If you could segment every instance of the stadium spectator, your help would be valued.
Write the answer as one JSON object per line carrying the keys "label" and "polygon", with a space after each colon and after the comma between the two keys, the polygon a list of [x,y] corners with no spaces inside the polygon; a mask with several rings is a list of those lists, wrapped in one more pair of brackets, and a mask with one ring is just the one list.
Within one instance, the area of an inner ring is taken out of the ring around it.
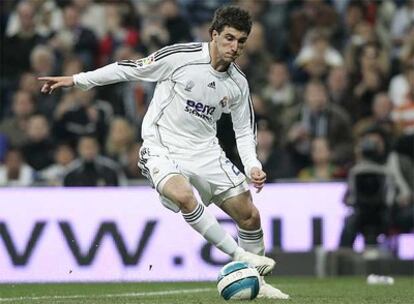
{"label": "stadium spectator", "polygon": [[262,5],[262,15],[260,19],[264,27],[266,36],[266,45],[273,58],[277,58],[284,61],[288,59],[288,43],[289,37],[288,20],[290,9],[293,5],[287,1],[253,1],[259,5]]}
{"label": "stadium spectator", "polygon": [[410,76],[410,74],[414,74],[414,60],[412,63],[404,65],[402,73],[393,76],[390,81],[389,86],[389,90],[388,92],[394,106],[398,107],[405,103],[407,97],[406,97],[409,92],[409,84],[408,79]]}
{"label": "stadium spectator", "polygon": [[269,123],[269,119],[272,119],[271,114],[269,111],[268,107],[261,95],[255,93],[251,93],[251,98],[256,117],[256,121],[259,122],[262,120],[266,120],[267,124]]}
{"label": "stadium spectator", "polygon": [[19,82],[19,86],[18,84],[19,89],[32,95],[36,101],[36,105],[40,104],[37,102],[39,95],[44,96],[44,94],[40,94],[39,91],[39,83],[35,74],[30,72],[24,72],[26,73],[22,73]]}
{"label": "stadium spectator", "polygon": [[380,2],[374,2],[377,6],[375,12],[376,14],[375,19],[371,24],[375,27],[375,31],[382,46],[390,52],[392,48],[393,43],[391,37],[391,24],[394,16],[397,9],[397,5],[395,1],[382,1]]}
{"label": "stadium spectator", "polygon": [[[414,56],[414,25],[411,25],[405,36],[400,52],[398,53],[398,57],[393,61],[398,61],[400,67],[405,67],[403,66],[413,64]],[[396,68],[394,71],[398,71]]]}
{"label": "stadium spectator", "polygon": [[287,111],[298,103],[300,95],[299,90],[291,80],[290,77],[290,73],[286,63],[279,61],[274,61],[269,67],[267,78],[267,83],[261,94],[266,105],[266,110],[270,119],[270,124],[274,125],[283,123]]}
{"label": "stadium spectator", "polygon": [[160,0],[157,9],[158,15],[163,21],[164,28],[168,30],[169,36],[169,43],[180,43],[185,42],[192,41],[192,36],[191,29],[190,25],[185,17],[181,15],[181,12],[179,8],[178,1],[174,0]]}
{"label": "stadium spectator", "polygon": [[[44,37],[49,37],[62,28],[62,13],[60,9],[56,4],[56,1],[52,0],[45,0],[41,1],[33,0],[25,0],[21,2],[27,2],[32,6],[34,15],[33,20],[33,25],[36,33],[37,33]],[[24,25],[18,13],[14,12],[11,15],[7,25],[7,29],[6,30],[7,36],[12,36],[19,32]]]}
{"label": "stadium spectator", "polygon": [[[8,111],[10,108],[11,100],[16,90],[16,86],[21,73],[30,70],[30,62],[29,60],[32,49],[37,45],[44,42],[43,37],[36,33],[34,29],[34,9],[32,3],[26,1],[22,1],[17,4],[15,13],[21,25],[17,32],[10,36],[2,37],[1,42],[0,71],[0,92],[0,119],[5,115],[9,114]],[[5,1],[8,3],[2,3],[2,10],[7,8],[12,1]]]}
{"label": "stadium spectator", "polygon": [[62,65],[62,71],[64,75],[70,75],[74,73],[80,73],[83,69],[83,64],[80,58],[76,56],[68,56],[70,57],[66,57]]}
{"label": "stadium spectator", "polygon": [[[86,68],[93,68],[96,64],[96,57],[98,53],[98,43],[95,33],[88,29],[82,26],[80,22],[79,10],[74,6],[65,6],[63,15],[64,19],[64,27],[54,35],[49,41],[51,46],[63,56],[65,57],[73,53],[77,55],[81,60]],[[97,22],[98,26],[101,26],[102,22]]]}
{"label": "stadium spectator", "polygon": [[30,54],[30,62],[32,71],[35,75],[39,77],[54,73],[55,73],[55,59],[53,51],[48,47],[43,45],[39,45],[34,48]]}
{"label": "stadium spectator", "polygon": [[0,133],[6,136],[9,142],[13,146],[21,146],[27,142],[27,124],[30,117],[34,112],[35,108],[34,101],[32,95],[26,92],[22,91],[17,91],[13,97],[12,109],[12,113],[11,117],[6,118],[0,122]]}
{"label": "stadium spectator", "polygon": [[348,114],[352,112],[353,108],[352,109],[351,97],[352,95],[350,91],[350,81],[348,73],[346,67],[342,66],[343,67],[335,67],[330,69],[328,75],[326,83],[327,84],[328,94],[331,102],[345,109]]}
{"label": "stadium spectator", "polygon": [[263,1],[247,0],[234,0],[233,2],[241,8],[249,12],[254,23],[256,21],[261,21],[267,7],[267,3]]}
{"label": "stadium spectator", "polygon": [[61,103],[58,108],[56,114],[54,127],[55,137],[63,141],[68,142],[75,146],[79,137],[88,135],[96,137],[100,143],[104,144],[107,134],[109,121],[112,115],[112,110],[110,106],[107,102],[95,99],[96,90],[86,91],[77,90],[67,95],[63,104]]}
{"label": "stadium spectator", "polygon": [[75,159],[75,152],[69,144],[62,143],[57,145],[54,151],[54,163],[40,171],[38,175],[39,180],[46,182],[50,186],[62,186],[64,177],[69,166]]}
{"label": "stadium spectator", "polygon": [[242,56],[238,59],[237,63],[239,64],[243,71],[249,79],[249,83],[253,91],[261,91],[266,84],[267,71],[272,61],[272,57],[266,48],[265,34],[263,25],[259,22],[253,22],[251,33],[249,37],[249,42],[246,46],[245,51]]}
{"label": "stadium spectator", "polygon": [[396,149],[390,153],[388,161],[389,166],[394,176],[398,189],[397,195],[391,213],[391,227],[394,233],[408,233],[414,231],[414,159],[413,161],[414,156],[410,157],[398,152]]}
{"label": "stadium spectator", "polygon": [[[64,114],[68,111],[76,107],[78,103],[75,92],[71,91],[64,92],[56,92],[56,94],[41,94],[43,98],[54,97],[56,100],[53,115],[53,121],[61,119]],[[65,75],[70,75],[73,73],[80,73],[83,68],[83,64],[79,57],[73,54],[64,59],[62,66],[62,73]],[[55,134],[55,125],[52,132]],[[65,141],[64,138],[60,140]]]}
{"label": "stadium spectator", "polygon": [[4,2],[0,2],[0,38],[2,42],[3,40],[6,35],[6,27],[10,19],[10,15],[14,13],[13,9],[15,4],[10,1],[2,1]]}
{"label": "stadium spectator", "polygon": [[288,26],[290,30],[289,36],[290,36],[288,43],[289,45],[289,51],[291,56],[297,56],[297,55],[302,47],[305,37],[309,30],[321,30],[326,32],[328,36],[332,36],[338,29],[339,19],[333,7],[321,0],[317,0],[313,1],[306,1],[301,4],[296,6],[290,13]]}
{"label": "stadium spectator", "polygon": [[105,147],[105,154],[112,159],[123,166],[126,166],[128,163],[128,154],[130,149],[134,144],[136,140],[136,136],[132,125],[125,119],[120,117],[115,117],[117,118],[112,119],[110,124],[109,129],[108,135]]}
{"label": "stadium spectator", "polygon": [[359,39],[355,43],[349,44],[345,50],[346,64],[350,73],[352,85],[354,86],[360,82],[362,77],[363,72],[370,71],[378,74],[383,81],[387,80],[389,75],[390,70],[389,51],[383,46],[381,44],[373,29],[372,25],[371,25],[365,21],[360,23],[359,22],[357,29],[360,29],[361,34],[358,34]]}
{"label": "stadium spectator", "polygon": [[[100,38],[102,38],[106,32],[107,27],[107,23],[101,21],[106,20],[105,16],[105,12],[104,3],[94,3],[97,1],[91,0],[71,0],[70,2],[74,9],[79,12],[78,22],[80,26],[89,29]],[[121,3],[124,1],[116,1]]]}
{"label": "stadium spectator", "polygon": [[[52,49],[50,47],[42,45],[37,45],[32,51],[30,55],[31,67],[31,72],[37,77],[39,77],[56,73],[56,59]],[[57,96],[52,96],[39,93],[39,89],[35,94],[32,93],[35,99],[36,103],[36,107],[37,111],[47,116],[47,117],[51,117],[58,101]]]}
{"label": "stadium spectator", "polygon": [[306,84],[304,95],[304,103],[297,106],[287,113],[286,118],[287,123],[284,133],[286,136],[285,141],[294,158],[294,163],[299,171],[310,164],[311,141],[314,137],[326,137],[331,147],[333,147],[332,154],[332,160],[335,164],[342,165],[350,161],[352,156],[352,147],[351,124],[348,114],[339,106],[329,101],[327,90],[324,84],[318,81],[311,81]]}
{"label": "stadium spectator", "polygon": [[2,82],[7,80],[10,81],[15,81],[19,76],[23,72],[30,70],[30,54],[35,46],[44,42],[44,37],[40,36],[35,30],[35,24],[34,17],[35,11],[32,3],[28,1],[20,1],[16,9],[20,26],[15,34],[6,37],[2,43],[2,56],[0,56],[2,69]]}
{"label": "stadium spectator", "polygon": [[78,150],[79,157],[70,164],[64,177],[63,185],[67,187],[84,186],[121,186],[126,185],[126,179],[119,165],[107,157],[101,156],[99,151],[100,149],[98,141],[93,137],[84,136],[79,139]]}
{"label": "stadium spectator", "polygon": [[[215,0],[207,1],[189,0],[183,1],[178,1],[182,5],[181,10],[185,13],[183,13],[191,25],[199,25],[202,23],[210,22],[211,18],[214,14],[214,12],[219,6],[223,5],[230,4],[232,0]],[[206,41],[205,39],[201,41]],[[208,34],[208,27],[207,32]]]}
{"label": "stadium spectator", "polygon": [[205,21],[198,24],[197,24],[193,27],[193,31],[194,41],[204,41],[208,40],[208,36],[209,34],[208,30],[210,23],[207,21]]}
{"label": "stadium spectator", "polygon": [[306,74],[307,79],[324,79],[328,73],[330,68],[343,66],[344,62],[342,55],[337,50],[333,48],[326,33],[319,30],[309,31],[308,36],[304,44],[296,58],[295,63],[298,68]]}
{"label": "stadium spectator", "polygon": [[355,139],[360,137],[366,130],[374,128],[381,128],[385,133],[387,142],[392,146],[392,140],[398,136],[398,132],[397,128],[395,124],[391,119],[391,115],[393,107],[391,100],[387,94],[388,93],[381,92],[376,94],[372,106],[372,115],[362,119],[358,120],[353,126],[353,136]]}
{"label": "stadium spectator", "polygon": [[388,75],[381,66],[380,56],[381,52],[377,44],[369,43],[361,47],[358,57],[358,70],[352,75],[353,93],[352,103],[353,110],[351,114],[354,122],[360,119],[371,115],[372,104],[375,95],[380,92],[386,90],[386,79]]}
{"label": "stadium spectator", "polygon": [[396,57],[399,52],[402,45],[404,41],[405,36],[409,29],[412,25],[414,12],[414,1],[410,0],[406,0],[397,10],[393,17],[391,28],[391,37],[393,44],[393,48],[392,57]]}
{"label": "stadium spectator", "polygon": [[394,107],[392,114],[392,118],[394,122],[395,122],[401,133],[406,134],[414,134],[414,68],[412,68],[407,71],[406,75],[408,84],[408,91],[405,97],[403,102],[399,105]]}
{"label": "stadium spectator", "polygon": [[317,137],[312,140],[311,145],[311,154],[312,162],[311,166],[305,167],[299,172],[298,177],[300,181],[314,182],[323,181],[328,181],[336,179],[341,179],[345,177],[345,172],[339,167],[333,164],[331,160],[331,149],[328,142],[326,138],[321,137]]}
{"label": "stadium spectator", "polygon": [[142,147],[142,142],[135,142],[133,145],[129,146],[127,153],[127,162],[123,167],[124,172],[128,180],[136,180],[147,181],[145,177],[142,174],[140,170],[137,170],[137,164],[138,164],[140,160],[140,156],[139,152],[141,147]]}
{"label": "stadium spectator", "polygon": [[[364,19],[364,20],[358,22],[353,29],[348,40],[343,49],[345,60],[346,65],[351,73],[355,73],[359,67],[358,56],[361,49],[365,45],[370,44],[374,44],[378,43],[380,46],[379,40],[376,34],[374,26],[371,23]],[[383,67],[384,71],[388,69],[389,64],[386,60],[387,52],[381,52],[381,62],[384,66]]]}
{"label": "stadium spectator", "polygon": [[0,164],[0,186],[22,187],[27,186],[31,186],[35,179],[35,171],[25,162],[22,154],[20,150],[16,148],[9,148],[7,152],[5,157],[4,164]]}
{"label": "stadium spectator", "polygon": [[268,120],[262,120],[258,122],[257,141],[257,153],[259,161],[261,161],[263,168],[267,175],[267,181],[272,182],[278,179],[286,179],[295,177],[294,167],[291,163],[291,160],[289,155],[285,150],[280,148],[276,143],[275,135],[270,128]]}
{"label": "stadium spectator", "polygon": [[145,47],[146,51],[150,54],[167,45],[170,40],[169,32],[165,27],[161,19],[153,15],[148,15],[144,20],[146,24],[143,28],[141,34],[142,42]]}
{"label": "stadium spectator", "polygon": [[[350,0],[345,6],[345,11],[339,12],[343,14],[342,15],[340,20],[341,24],[340,31],[340,49],[344,51],[348,46],[353,45],[360,45],[364,43],[363,39],[360,35],[356,34],[356,29],[359,24],[364,21],[365,9],[363,3],[360,1]],[[343,5],[345,1],[340,1]],[[344,53],[347,54],[346,50]],[[345,59],[347,57],[345,54]]]}
{"label": "stadium spectator", "polygon": [[340,239],[340,247],[345,247],[352,248],[353,244],[358,233],[362,233],[367,247],[376,247],[378,235],[387,233],[390,227],[391,214],[390,209],[394,201],[396,193],[396,188],[393,173],[386,164],[387,154],[383,133],[379,130],[375,129],[370,129],[359,140],[356,147],[356,164],[351,169],[348,178],[348,187],[344,199],[345,204],[352,207],[353,213],[346,217]]}
{"label": "stadium spectator", "polygon": [[58,95],[42,94],[40,91],[39,83],[37,80],[36,75],[31,72],[26,72],[21,75],[19,83],[19,90],[29,93],[32,95],[35,102],[36,112],[45,115],[48,119],[53,116],[53,112],[58,102]]}
{"label": "stadium spectator", "polygon": [[26,161],[30,166],[36,170],[41,170],[45,168],[53,163],[53,156],[55,144],[51,136],[49,123],[46,117],[42,115],[32,115],[28,121],[27,128],[27,132],[26,130],[28,140],[22,147],[22,152]]}
{"label": "stadium spectator", "polygon": [[409,86],[409,90],[404,102],[400,105],[394,108],[391,116],[397,127],[400,132],[399,138],[397,139],[396,148],[395,148],[398,153],[409,158],[413,163],[414,161],[414,97],[414,69],[411,69],[409,73],[407,73],[407,78]]}
{"label": "stadium spectator", "polygon": [[[350,248],[358,232],[364,235],[366,244],[376,247],[378,234],[383,234],[387,236],[402,233],[410,233],[414,228],[414,197],[413,193],[414,169],[414,154],[408,156],[401,152],[398,143],[392,152],[388,154],[385,138],[385,133],[380,129],[374,127],[368,130],[361,136],[356,149],[358,163],[351,170],[348,180],[348,190],[345,197],[345,203],[353,207],[354,212],[345,221],[341,237],[340,246]],[[414,140],[411,140],[411,151],[414,146]]]}
{"label": "stadium spectator", "polygon": [[[107,28],[105,34],[100,41],[99,50],[99,66],[107,64],[113,61],[115,53],[120,47],[129,47],[133,49],[138,48],[140,41],[140,34],[137,28],[132,25],[134,24],[128,24],[128,14],[134,14],[129,9],[126,2],[120,2],[122,3],[105,4],[105,13]],[[64,74],[68,76],[73,74]]]}

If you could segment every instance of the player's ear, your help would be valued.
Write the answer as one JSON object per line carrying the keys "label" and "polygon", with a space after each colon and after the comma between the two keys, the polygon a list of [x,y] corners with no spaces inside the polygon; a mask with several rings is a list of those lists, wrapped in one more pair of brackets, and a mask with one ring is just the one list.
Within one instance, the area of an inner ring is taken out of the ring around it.
{"label": "player's ear", "polygon": [[215,40],[219,35],[218,31],[217,30],[213,30],[211,34],[212,41],[213,40]]}

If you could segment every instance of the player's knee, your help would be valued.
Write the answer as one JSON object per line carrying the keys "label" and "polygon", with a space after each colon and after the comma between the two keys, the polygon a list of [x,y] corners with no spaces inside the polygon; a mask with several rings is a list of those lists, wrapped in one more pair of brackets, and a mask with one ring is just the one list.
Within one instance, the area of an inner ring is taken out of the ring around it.
{"label": "player's knee", "polygon": [[187,213],[193,211],[197,204],[196,198],[191,190],[192,189],[188,189],[181,191],[177,192],[177,193],[174,200],[175,202],[179,207],[182,212]]}
{"label": "player's knee", "polygon": [[243,229],[250,230],[259,229],[261,225],[260,220],[260,214],[257,208],[252,208],[249,212],[245,213],[238,221],[238,226]]}

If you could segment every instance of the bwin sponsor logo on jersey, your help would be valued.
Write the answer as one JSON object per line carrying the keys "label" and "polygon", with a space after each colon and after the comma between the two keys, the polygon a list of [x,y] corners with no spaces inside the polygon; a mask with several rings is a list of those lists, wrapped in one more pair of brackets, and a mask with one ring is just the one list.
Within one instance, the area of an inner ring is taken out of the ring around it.
{"label": "bwin sponsor logo on jersey", "polygon": [[194,101],[192,100],[187,100],[185,111],[193,115],[201,118],[210,122],[212,122],[212,118],[211,117],[214,112],[216,108],[217,107],[206,105],[202,104],[204,103]]}

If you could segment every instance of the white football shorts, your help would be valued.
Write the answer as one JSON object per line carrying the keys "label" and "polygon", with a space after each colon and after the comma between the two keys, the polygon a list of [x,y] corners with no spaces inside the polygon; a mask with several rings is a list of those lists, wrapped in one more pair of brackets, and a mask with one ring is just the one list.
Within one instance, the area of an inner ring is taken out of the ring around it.
{"label": "white football shorts", "polygon": [[[154,188],[160,193],[159,185],[166,179],[175,174],[180,174],[187,178],[192,185],[196,188],[204,204],[208,206],[211,202],[220,205],[224,200],[249,190],[245,175],[228,159],[220,146],[213,147],[202,151],[192,151],[184,153],[171,153],[165,148],[155,145],[144,145],[140,148],[140,160],[138,165],[144,176],[148,178]],[[161,202],[168,208],[178,213],[176,206],[169,206],[173,203],[161,195]]]}

